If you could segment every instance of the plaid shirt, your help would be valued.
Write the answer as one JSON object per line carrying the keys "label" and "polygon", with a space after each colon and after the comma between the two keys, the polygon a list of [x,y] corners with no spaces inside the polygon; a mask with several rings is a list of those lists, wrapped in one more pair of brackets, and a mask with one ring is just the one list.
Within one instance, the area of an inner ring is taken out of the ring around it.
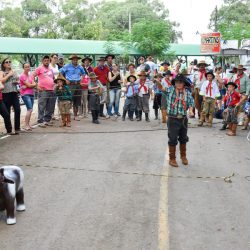
{"label": "plaid shirt", "polygon": [[189,90],[186,89],[186,95],[185,99],[186,109],[185,109],[181,100],[180,100],[176,103],[174,107],[173,106],[173,105],[175,102],[177,96],[176,95],[175,87],[169,87],[167,90],[166,94],[167,104],[166,108],[168,115],[173,116],[181,115],[185,116],[187,115],[187,111],[190,107],[194,107],[194,100]]}

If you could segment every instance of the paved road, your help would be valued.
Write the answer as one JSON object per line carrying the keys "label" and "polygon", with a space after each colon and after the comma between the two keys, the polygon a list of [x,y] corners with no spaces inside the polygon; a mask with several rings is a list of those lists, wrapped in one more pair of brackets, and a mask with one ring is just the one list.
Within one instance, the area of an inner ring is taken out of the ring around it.
{"label": "paved road", "polygon": [[[0,214],[0,233],[1,249],[63,249],[110,250],[114,249],[135,250],[168,249],[168,242],[171,250],[232,249],[246,250],[250,245],[249,191],[250,182],[243,178],[249,174],[249,144],[242,133],[236,138],[227,138],[215,128],[190,128],[189,160],[192,162],[189,168],[169,169],[164,162],[167,145],[167,133],[158,121],[140,123],[127,121],[104,120],[100,126],[91,124],[90,119],[73,123],[73,127],[62,129],[57,127],[42,129],[38,128],[32,133],[25,133],[18,136],[13,136],[0,140],[1,163],[22,164],[25,172],[25,198],[27,211],[17,214],[17,224],[13,226],[6,226],[4,213]],[[226,176],[233,172],[237,173],[230,184],[221,180],[186,178],[188,176]],[[173,177],[166,178],[161,174],[168,174]]]}

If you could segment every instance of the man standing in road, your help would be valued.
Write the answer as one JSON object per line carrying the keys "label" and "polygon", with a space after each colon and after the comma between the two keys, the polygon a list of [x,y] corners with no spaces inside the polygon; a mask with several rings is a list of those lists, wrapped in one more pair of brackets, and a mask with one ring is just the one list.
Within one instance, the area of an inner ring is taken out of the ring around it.
{"label": "man standing in road", "polygon": [[66,78],[66,82],[69,86],[72,93],[73,100],[73,104],[74,120],[79,121],[81,120],[78,116],[78,110],[81,104],[81,94],[82,94],[80,82],[81,82],[82,78],[86,73],[84,69],[81,65],[78,64],[78,60],[82,58],[78,57],[75,53],[68,59],[71,60],[71,63],[65,65],[65,66],[60,69],[60,73]]}
{"label": "man standing in road", "polygon": [[34,78],[37,77],[38,79],[38,123],[40,127],[52,126],[52,122],[51,121],[55,106],[55,99],[56,97],[54,91],[54,75],[53,70],[49,67],[50,61],[50,57],[46,54],[42,59],[42,65],[37,68],[33,74]]}
{"label": "man standing in road", "polygon": [[101,83],[103,86],[103,92],[102,99],[100,107],[100,117],[105,117],[103,113],[104,105],[105,102],[107,102],[107,91],[108,77],[108,73],[110,72],[109,68],[105,65],[105,59],[104,57],[100,57],[98,61],[98,65],[94,68],[94,73],[96,74],[97,78]]}

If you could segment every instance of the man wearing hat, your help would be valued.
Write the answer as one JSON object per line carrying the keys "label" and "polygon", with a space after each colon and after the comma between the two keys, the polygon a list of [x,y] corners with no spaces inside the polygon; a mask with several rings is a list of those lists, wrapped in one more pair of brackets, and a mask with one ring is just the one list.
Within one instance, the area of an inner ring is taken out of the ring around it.
{"label": "man wearing hat", "polygon": [[199,118],[200,118],[202,106],[203,98],[199,93],[200,93],[200,90],[203,83],[207,80],[205,75],[206,73],[206,67],[210,66],[204,61],[206,60],[201,60],[197,65],[197,66],[199,70],[195,72],[193,82],[195,88],[194,93],[195,107],[198,111]]}
{"label": "man wearing hat", "polygon": [[71,63],[65,65],[65,66],[60,69],[60,73],[66,78],[66,82],[69,86],[72,93],[73,99],[73,106],[74,120],[80,121],[78,120],[80,120],[78,116],[78,110],[81,104],[81,97],[82,93],[80,84],[83,76],[87,74],[86,73],[84,69],[81,65],[78,64],[78,60],[81,59],[80,57],[75,54],[74,54],[70,56],[69,60],[71,60]]}
{"label": "man wearing hat", "polygon": [[94,69],[94,73],[96,74],[97,78],[101,83],[103,86],[103,92],[102,99],[100,107],[100,117],[105,117],[104,112],[103,114],[104,105],[105,101],[107,104],[107,93],[108,77],[108,73],[110,72],[109,68],[105,65],[105,59],[104,57],[100,57],[98,60],[98,64]]}
{"label": "man wearing hat", "polygon": [[138,75],[139,76],[139,80],[136,81],[136,84],[138,84],[138,106],[138,116],[137,121],[141,121],[142,119],[142,112],[146,113],[145,114],[145,120],[148,122],[150,122],[149,115],[149,101],[152,88],[152,84],[150,80],[147,79],[147,74],[145,71],[141,71]]}
{"label": "man wearing hat", "polygon": [[115,59],[115,56],[111,54],[107,54],[109,55],[106,55],[105,59],[106,63],[106,66],[110,69],[108,70],[112,71],[113,60]]}
{"label": "man wearing hat", "polygon": [[188,125],[187,111],[189,110],[190,113],[192,113],[192,108],[194,105],[194,101],[192,96],[190,92],[186,89],[190,84],[187,80],[184,75],[178,74],[172,81],[173,86],[168,88],[166,93],[167,97],[167,107],[166,105],[168,116],[168,123],[167,121],[168,129],[168,134],[169,142],[168,140],[169,150],[169,164],[174,167],[178,167],[176,160],[176,147],[179,140],[180,146],[180,154],[183,165],[188,165],[188,161],[186,155],[186,144],[189,139],[187,135]]}
{"label": "man wearing hat", "polygon": [[237,120],[238,108],[240,104],[240,94],[236,91],[237,87],[238,87],[236,83],[232,82],[229,82],[225,85],[228,90],[226,95],[224,98],[224,105],[226,108],[223,113],[224,121],[225,122],[223,122],[225,126],[228,124],[229,124],[229,130],[227,134],[227,135],[231,136],[235,136],[236,135],[237,125],[238,124]]}
{"label": "man wearing hat", "polygon": [[219,97],[220,97],[220,92],[217,84],[215,80],[214,82],[215,76],[213,72],[214,71],[210,71],[205,74],[207,81],[202,84],[201,89],[199,94],[202,96],[203,96],[203,109],[201,113],[200,120],[198,126],[203,126],[203,124],[205,121],[206,116],[208,116],[208,126],[212,128],[213,115],[214,117],[216,99]]}

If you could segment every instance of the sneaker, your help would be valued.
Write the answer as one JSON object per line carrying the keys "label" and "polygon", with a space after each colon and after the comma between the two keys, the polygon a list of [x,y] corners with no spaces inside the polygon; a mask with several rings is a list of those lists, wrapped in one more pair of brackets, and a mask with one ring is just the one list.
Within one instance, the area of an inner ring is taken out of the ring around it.
{"label": "sneaker", "polygon": [[43,123],[39,123],[38,126],[42,128],[46,128],[46,125]]}
{"label": "sneaker", "polygon": [[118,117],[117,113],[116,115],[115,113],[114,118],[117,119]]}
{"label": "sneaker", "polygon": [[106,117],[106,119],[109,119],[110,117],[111,116],[107,114]]}
{"label": "sneaker", "polygon": [[121,115],[118,111],[117,116],[119,116],[120,118]]}
{"label": "sneaker", "polygon": [[53,122],[51,121],[49,122],[44,122],[44,125],[47,126],[53,126]]}

